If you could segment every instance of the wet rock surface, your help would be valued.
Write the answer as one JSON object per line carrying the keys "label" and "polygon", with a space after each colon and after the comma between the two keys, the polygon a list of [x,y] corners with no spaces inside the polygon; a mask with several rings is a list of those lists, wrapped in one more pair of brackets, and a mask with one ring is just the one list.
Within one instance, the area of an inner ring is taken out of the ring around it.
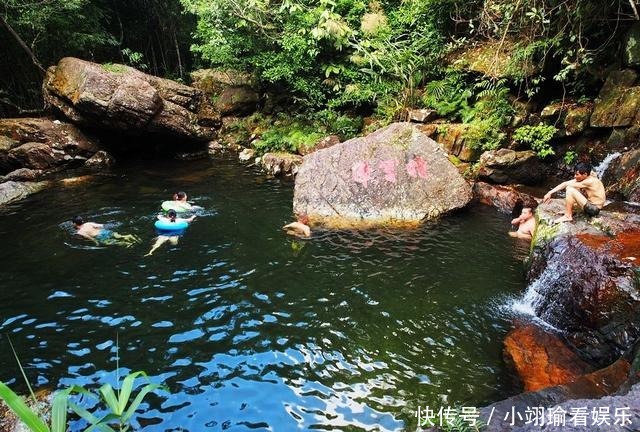
{"label": "wet rock surface", "polygon": [[538,208],[538,227],[534,237],[528,277],[530,283],[526,295],[530,300],[537,316],[565,333],[567,339],[586,361],[599,365],[608,364],[621,356],[640,335],[640,282],[638,276],[639,257],[638,244],[640,237],[640,215],[603,210],[597,218],[587,218],[582,214],[574,214],[574,221],[557,225],[552,222],[563,212],[563,200],[553,200]]}
{"label": "wet rock surface", "polygon": [[524,386],[524,391],[534,391],[553,386],[568,383],[574,381],[580,376],[593,370],[588,364],[579,359],[577,355],[567,347],[560,337],[532,324],[516,327],[506,337],[504,343],[504,355],[506,363],[512,367],[518,374]]}
{"label": "wet rock surface", "polygon": [[0,184],[0,205],[9,203],[13,201],[19,200],[24,198],[43,189],[49,185],[49,182],[44,181],[42,182],[29,182],[7,181]]}
{"label": "wet rock surface", "polygon": [[[480,410],[480,418],[486,423],[491,418],[485,431],[490,432],[510,431],[571,430],[572,421],[569,415],[565,415],[565,426],[553,425],[553,412],[559,414],[559,410],[553,408],[561,405],[568,414],[571,407],[590,406],[588,420],[591,420],[592,408],[609,406],[611,410],[611,420],[609,428],[613,422],[613,415],[616,407],[631,407],[635,413],[640,409],[640,403],[637,399],[640,385],[633,386],[630,392],[623,395],[613,396],[621,385],[628,379],[629,369],[629,363],[622,359],[605,368],[582,376],[571,383],[547,388],[532,392],[526,392],[485,407]],[[618,430],[636,430],[640,423],[640,419],[636,419],[636,428]],[[575,429],[579,430],[595,430],[593,429]],[[615,430],[617,429],[599,429],[603,430]]]}
{"label": "wet rock surface", "polygon": [[308,215],[311,221],[335,225],[402,223],[417,223],[440,216],[450,211],[466,206],[471,199],[471,188],[458,172],[440,146],[410,123],[396,123],[364,137],[356,138],[306,156],[296,178],[294,194],[294,213]]}
{"label": "wet rock surface", "polygon": [[511,214],[517,203],[520,202],[526,207],[537,203],[535,197],[526,193],[517,190],[514,186],[500,185],[495,185],[484,182],[476,182],[473,187],[473,192],[474,200],[482,204],[491,206],[503,213]]}
{"label": "wet rock surface", "polygon": [[101,149],[100,145],[77,128],[70,124],[46,118],[17,118],[13,119],[0,119],[0,172],[8,172],[20,168],[27,168],[37,170],[46,170],[81,164]]}
{"label": "wet rock surface", "polygon": [[45,100],[76,124],[106,129],[132,135],[141,135],[145,133],[167,134],[190,140],[207,141],[213,138],[215,130],[210,125],[215,119],[208,118],[201,106],[207,103],[200,90],[169,80],[148,75],[130,67],[122,65],[102,65],[68,57],[60,60],[57,66],[49,68],[43,87]]}

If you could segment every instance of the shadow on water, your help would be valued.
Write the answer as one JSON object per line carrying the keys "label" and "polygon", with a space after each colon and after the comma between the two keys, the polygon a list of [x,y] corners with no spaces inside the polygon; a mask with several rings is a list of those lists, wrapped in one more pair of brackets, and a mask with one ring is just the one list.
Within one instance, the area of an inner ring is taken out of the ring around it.
{"label": "shadow on water", "polygon": [[[414,425],[417,406],[477,406],[503,397],[512,390],[501,360],[502,341],[512,319],[500,304],[523,289],[522,259],[527,247],[506,236],[509,218],[484,208],[454,215],[416,230],[317,231],[309,241],[287,237],[279,228],[291,219],[292,184],[271,179],[226,159],[184,163],[161,161],[118,168],[114,174],[51,189],[3,209],[0,225],[4,288],[0,296],[0,332],[10,334],[30,379],[39,386],[59,387],[73,383],[91,385],[115,381],[115,345],[119,336],[121,366],[150,373],[154,381],[166,383],[173,393],[154,397],[135,421],[146,430],[273,429],[403,430]],[[205,209],[175,245],[168,244],[145,258],[155,238],[153,223],[159,204],[178,190],[187,190],[190,199]],[[120,232],[138,235],[143,242],[130,248],[94,246],[73,236],[69,219],[77,214]],[[21,387],[4,335],[0,339],[0,378]]]}

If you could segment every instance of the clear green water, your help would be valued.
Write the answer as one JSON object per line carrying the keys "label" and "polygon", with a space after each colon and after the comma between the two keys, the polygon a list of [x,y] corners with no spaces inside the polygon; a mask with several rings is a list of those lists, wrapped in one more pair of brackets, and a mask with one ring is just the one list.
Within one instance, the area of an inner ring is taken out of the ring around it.
{"label": "clear green water", "polygon": [[[182,430],[390,430],[415,429],[414,411],[420,406],[478,406],[502,398],[513,390],[501,359],[502,340],[512,319],[502,306],[523,288],[522,258],[526,250],[507,236],[508,218],[482,206],[413,231],[316,232],[310,241],[294,241],[279,229],[291,219],[292,184],[267,178],[230,160],[190,162],[150,162],[121,167],[111,176],[101,176],[73,186],[55,187],[0,210],[2,285],[0,302],[0,379],[24,390],[5,335],[9,334],[33,384],[54,388],[74,383],[93,386],[116,380],[115,344],[119,336],[121,374],[131,370],[145,370],[154,382],[165,382],[172,393],[152,397],[133,423],[147,431]],[[152,225],[159,204],[177,190],[186,190],[194,201],[206,209],[175,246],[166,243],[151,257],[144,257],[155,235]],[[120,232],[139,234],[144,243],[129,249],[113,247],[97,248],[71,234],[70,218],[77,213]]]}

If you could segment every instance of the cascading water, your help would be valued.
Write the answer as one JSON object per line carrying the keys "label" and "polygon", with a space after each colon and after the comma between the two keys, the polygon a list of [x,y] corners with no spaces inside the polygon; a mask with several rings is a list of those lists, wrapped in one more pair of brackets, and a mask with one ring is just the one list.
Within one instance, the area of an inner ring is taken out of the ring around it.
{"label": "cascading water", "polygon": [[621,153],[617,152],[615,152],[606,156],[602,162],[593,169],[599,178],[601,179],[611,163],[614,160],[621,156]]}
{"label": "cascading water", "polygon": [[[509,309],[514,313],[521,315],[525,315],[533,317],[536,321],[544,325],[557,330],[553,325],[546,321],[546,317],[551,316],[549,308],[553,307],[553,303],[541,308],[541,306],[544,301],[544,297],[541,293],[545,287],[552,283],[557,278],[558,270],[558,264],[552,260],[538,278],[529,284],[522,296],[511,300],[508,305]],[[543,313],[539,313],[540,309]]]}

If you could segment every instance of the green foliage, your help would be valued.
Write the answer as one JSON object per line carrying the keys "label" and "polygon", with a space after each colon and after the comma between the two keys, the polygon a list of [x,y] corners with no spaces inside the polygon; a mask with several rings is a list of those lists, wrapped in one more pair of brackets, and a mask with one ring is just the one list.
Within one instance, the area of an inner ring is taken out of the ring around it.
{"label": "green foliage", "polygon": [[116,73],[123,73],[127,70],[126,67],[120,64],[109,63],[105,63],[101,65],[102,69],[109,72]]}
{"label": "green foliage", "polygon": [[535,151],[540,158],[555,154],[555,152],[551,146],[550,142],[558,130],[554,126],[541,124],[536,126],[522,126],[515,131],[512,138],[517,142],[529,145],[531,149]]}
{"label": "green foliage", "polygon": [[284,124],[277,124],[263,133],[261,137],[253,143],[254,148],[260,153],[272,152],[273,151],[295,152],[302,147],[311,147],[325,135],[318,132],[310,125],[302,123],[298,121],[293,122]]}
{"label": "green foliage", "polygon": [[575,161],[577,158],[577,153],[574,151],[567,151],[565,154],[563,159],[565,164],[568,166],[572,165]]}
{"label": "green foliage", "polygon": [[463,117],[469,111],[469,100],[473,95],[472,91],[467,85],[462,74],[454,71],[448,71],[443,79],[431,81],[426,85],[423,103],[428,107],[435,109],[440,116],[447,117],[453,120]]}

